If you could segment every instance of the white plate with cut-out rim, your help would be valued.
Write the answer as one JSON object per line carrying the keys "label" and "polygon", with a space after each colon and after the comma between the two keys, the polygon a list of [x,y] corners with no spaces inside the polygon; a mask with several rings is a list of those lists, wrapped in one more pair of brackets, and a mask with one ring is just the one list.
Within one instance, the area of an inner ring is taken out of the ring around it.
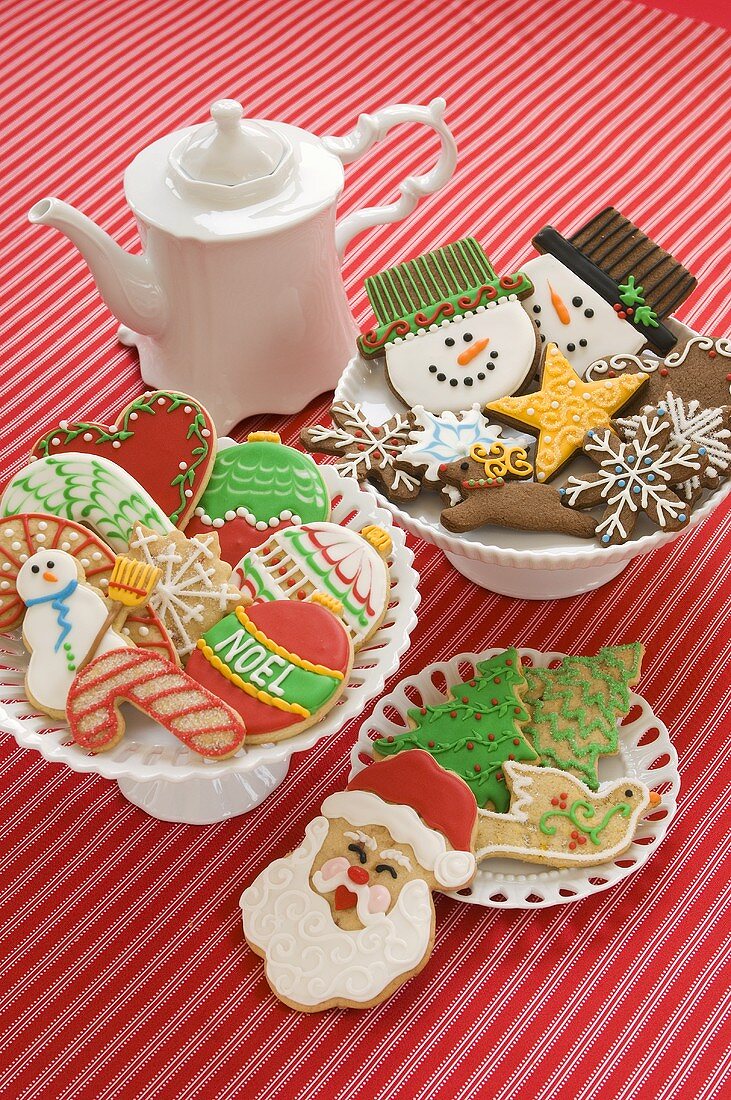
{"label": "white plate with cut-out rim", "polygon": [[[661,843],[676,812],[680,781],[677,756],[666,728],[642,697],[630,692],[631,708],[626,718],[619,724],[619,753],[615,756],[602,756],[599,761],[599,777],[601,781],[624,777],[641,782],[662,794],[662,801],[655,811],[640,821],[631,846],[617,859],[594,867],[554,869],[503,858],[481,862],[471,888],[449,895],[466,903],[501,909],[542,908],[576,901],[608,889],[640,869]],[[421,673],[400,682],[392,693],[380,700],[371,717],[361,728],[358,739],[351,750],[351,778],[372,760],[372,743],[378,737],[398,734],[408,730],[407,710],[446,702],[448,686],[471,679],[477,673],[476,664],[500,653],[502,649],[488,649],[479,654],[464,652],[447,661],[430,664]],[[545,652],[517,647],[524,663],[544,668],[567,655],[555,651]]]}
{"label": "white plate with cut-out rim", "polygon": [[373,523],[389,530],[393,545],[389,559],[391,586],[388,612],[378,630],[356,654],[348,684],[334,707],[316,724],[287,740],[244,748],[234,756],[221,761],[207,761],[190,750],[154,722],[130,706],[125,708],[126,735],[113,750],[93,755],[72,742],[66,725],[35,712],[24,695],[24,674],[28,659],[19,632],[0,636],[0,730],[13,735],[20,746],[38,751],[48,761],[65,765],[78,772],[93,772],[118,783],[123,795],[155,818],[203,825],[235,816],[256,807],[286,777],[292,755],[307,750],[321,740],[335,735],[380,692],[387,678],[398,668],[402,655],[408,648],[419,602],[418,577],[404,532],[392,524],[391,515],[351,479],[341,477],[333,467],[320,468],[332,499],[331,521],[356,530]]}
{"label": "white plate with cut-out rim", "polygon": [[[644,516],[639,516],[634,536],[624,544],[603,547],[594,539],[587,540],[564,534],[524,531],[488,526],[458,535],[450,533],[440,524],[441,498],[437,492],[422,491],[414,501],[398,504],[388,501],[374,486],[366,485],[392,513],[397,523],[412,534],[441,549],[454,567],[473,582],[492,591],[519,598],[536,599],[564,598],[592,590],[612,580],[634,559],[680,537],[708,517],[731,491],[731,479],[712,492],[706,490],[694,508],[688,526],[678,531],[660,531]],[[388,385],[382,359],[368,361],[356,354],[346,368],[335,391],[334,402],[343,400],[360,404],[372,424],[381,424],[397,412],[404,413],[405,407]],[[672,317],[667,324],[682,341],[698,334]],[[577,468],[589,469],[592,464],[579,455]],[[520,436],[518,432],[504,427],[505,438]]]}

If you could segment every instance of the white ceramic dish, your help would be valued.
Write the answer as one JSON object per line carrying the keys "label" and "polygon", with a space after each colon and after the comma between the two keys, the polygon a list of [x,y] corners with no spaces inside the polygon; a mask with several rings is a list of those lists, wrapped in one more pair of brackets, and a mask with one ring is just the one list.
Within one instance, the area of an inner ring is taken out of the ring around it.
{"label": "white ceramic dish", "polygon": [[[642,782],[662,794],[662,802],[655,812],[641,821],[633,843],[619,859],[601,865],[583,869],[549,869],[509,859],[493,859],[479,865],[477,875],[470,889],[451,896],[468,903],[501,909],[542,908],[579,900],[607,889],[639,870],[647,861],[663,839],[677,808],[676,802],[680,786],[677,757],[666,728],[641,696],[631,693],[632,707],[624,723],[619,725],[620,749],[618,756],[600,758],[599,777],[602,781],[625,776]],[[445,701],[448,685],[471,679],[476,670],[476,663],[499,653],[499,649],[490,649],[478,654],[468,653],[428,666],[419,675],[403,680],[391,694],[381,699],[369,721],[365,723],[351,752],[351,778],[372,760],[372,743],[377,737],[401,734],[408,726],[407,711],[414,707],[433,705]],[[532,649],[518,649],[524,661],[543,668],[566,655],[558,652],[542,653]]]}
{"label": "white ceramic dish", "polygon": [[[557,534],[518,531],[488,526],[459,537],[451,534],[439,523],[440,499],[438,493],[423,491],[415,501],[402,505],[392,504],[370,487],[397,520],[407,531],[440,548],[455,568],[478,585],[508,596],[533,599],[562,598],[594,589],[615,578],[631,561],[683,535],[684,531],[666,533],[659,531],[643,516],[638,520],[635,537],[622,546],[602,547],[596,542]],[[372,423],[379,424],[405,408],[387,385],[382,361],[369,362],[357,355],[350,361],[335,391],[335,399],[361,403]],[[688,527],[694,527],[711,513],[731,490],[730,480],[695,507]],[[682,338],[694,335],[687,327],[673,321],[668,323]],[[505,428],[505,438],[516,434]]]}
{"label": "white ceramic dish", "polygon": [[384,622],[368,644],[356,653],[350,681],[337,704],[318,724],[283,742],[253,746],[222,762],[205,761],[130,706],[125,709],[127,732],[117,748],[92,756],[70,741],[66,725],[48,726],[49,719],[34,712],[24,695],[23,682],[27,657],[18,632],[0,636],[0,729],[14,736],[20,746],[37,750],[48,761],[65,765],[79,772],[93,772],[117,782],[124,796],[152,816],[168,820],[203,825],[245,813],[260,803],[286,777],[292,755],[309,749],[321,739],[333,736],[363,709],[366,703],[380,692],[386,680],[399,666],[400,659],[409,644],[419,602],[418,577],[403,531],[392,527],[390,515],[352,480],[341,478],[332,467],[321,469],[333,501],[332,521],[358,530],[367,524],[379,524],[392,533],[393,549],[389,561],[391,572],[391,601]]}

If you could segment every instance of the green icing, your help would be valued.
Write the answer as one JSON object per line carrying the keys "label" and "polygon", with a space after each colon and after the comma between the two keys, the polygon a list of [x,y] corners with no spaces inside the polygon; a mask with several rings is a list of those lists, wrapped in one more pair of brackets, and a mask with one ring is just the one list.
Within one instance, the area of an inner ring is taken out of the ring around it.
{"label": "green icing", "polygon": [[593,790],[598,790],[597,764],[599,756],[615,754],[618,750],[617,720],[630,710],[630,687],[639,677],[643,650],[639,642],[630,645],[603,648],[596,657],[566,657],[557,669],[535,668],[524,669],[528,685],[526,701],[533,711],[532,719],[525,728],[525,734],[538,754],[541,764],[570,772],[578,776]]}
{"label": "green icing", "polygon": [[203,636],[204,641],[228,668],[245,682],[262,691],[287,703],[301,705],[312,714],[321,708],[332,696],[342,683],[340,678],[303,668],[266,646],[245,629],[235,614],[229,614]]}
{"label": "green icing", "polygon": [[18,472],[7,485],[0,502],[0,515],[5,516],[25,512],[43,512],[90,526],[116,551],[126,550],[133,525],[140,523],[161,534],[167,534],[173,527],[167,516],[135,480],[113,462],[85,454],[41,457]]}
{"label": "green icing", "polygon": [[161,409],[151,399],[165,398],[168,403],[162,412],[173,413],[182,407],[188,406],[195,411],[188,428],[186,438],[195,437],[199,444],[190,451],[196,458],[188,464],[187,469],[174,477],[170,484],[178,489],[179,505],[168,517],[176,524],[189,502],[184,493],[187,488],[194,489],[197,468],[207,459],[210,448],[209,439],[202,434],[207,427],[205,416],[192,399],[184,395],[165,391],[155,391],[136,400],[126,409],[119,429],[110,431],[95,423],[76,422],[64,428],[58,426],[39,442],[38,449],[42,456],[49,456],[51,439],[59,436],[66,445],[85,434],[91,434],[95,443],[99,445],[116,442],[122,442],[134,436],[134,422],[130,417],[141,412],[161,416]]}
{"label": "green icing", "polygon": [[315,462],[307,455],[279,443],[260,440],[231,446],[219,451],[215,460],[210,480],[199,502],[199,508],[212,519],[224,518],[226,513],[243,506],[259,521],[265,522],[287,510],[296,514],[305,522],[328,519],[330,510],[329,493]]}
{"label": "green icing", "polygon": [[620,297],[621,302],[629,307],[633,307],[639,304],[643,304],[645,300],[643,296],[643,286],[635,286],[635,276],[629,275],[625,283],[619,285]]}
{"label": "green icing", "polygon": [[[591,804],[581,799],[576,799],[567,810],[551,810],[543,814],[539,823],[539,828],[545,835],[552,836],[556,834],[557,826],[547,824],[552,818],[567,818],[574,827],[587,835],[595,846],[600,846],[600,835],[614,815],[618,813],[626,819],[631,813],[631,806],[626,803],[620,803],[607,811],[599,824],[586,820],[594,817],[595,811]],[[578,815],[581,810],[583,814],[583,821]]]}
{"label": "green icing", "polygon": [[479,675],[476,679],[450,687],[451,700],[442,704],[408,711],[408,716],[415,728],[390,740],[382,738],[373,743],[377,756],[388,756],[412,748],[424,749],[432,755],[442,767],[457,774],[468,783],[480,807],[491,801],[498,813],[509,810],[510,796],[502,771],[505,760],[536,761],[536,754],[522,735],[520,725],[530,718],[520,696],[526,684],[516,649],[512,648],[477,665]]}
{"label": "green icing", "polygon": [[651,309],[649,305],[639,305],[634,312],[634,321],[639,324],[646,326],[657,328],[659,327],[659,322],[655,311]]}

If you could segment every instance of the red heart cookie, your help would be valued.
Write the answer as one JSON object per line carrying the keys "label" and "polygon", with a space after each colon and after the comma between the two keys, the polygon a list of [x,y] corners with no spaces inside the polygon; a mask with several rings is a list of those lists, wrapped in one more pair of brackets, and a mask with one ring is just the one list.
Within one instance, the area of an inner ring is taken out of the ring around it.
{"label": "red heart cookie", "polygon": [[165,391],[151,391],[137,398],[122,411],[112,427],[92,422],[72,422],[65,420],[43,434],[32,449],[32,458],[70,452],[102,455],[127,471],[143,487],[179,528],[184,528],[209,480],[216,454],[216,434],[212,418],[201,405],[186,395]]}

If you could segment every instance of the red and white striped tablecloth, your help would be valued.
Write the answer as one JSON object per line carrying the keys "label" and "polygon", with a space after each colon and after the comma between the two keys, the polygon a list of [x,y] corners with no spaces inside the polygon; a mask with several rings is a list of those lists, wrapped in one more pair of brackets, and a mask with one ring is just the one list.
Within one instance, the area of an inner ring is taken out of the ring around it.
{"label": "red and white striped tablecloth", "polygon": [[[686,538],[634,564],[614,582],[592,594],[561,602],[521,602],[479,590],[453,571],[439,552],[414,541],[423,601],[403,675],[456,651],[513,644],[581,652],[640,637],[648,647],[641,690],[669,726],[680,757],[681,805],[667,840],[637,877],[579,904],[534,912],[495,912],[438,898],[436,946],[429,967],[376,1011],[297,1016],[276,1002],[240,932],[238,894],[266,863],[297,843],[324,795],[343,785],[357,722],[294,762],[289,780],[249,816],[205,829],[160,823],[125,802],[114,784],[52,766],[0,737],[1,1094],[5,1097],[319,1097],[684,1098],[720,1096],[730,1057],[721,1026],[728,1000],[721,972],[727,946],[729,659],[728,516],[725,508]],[[209,103],[222,95],[240,98],[248,114],[286,120],[320,133],[345,132],[361,110],[444,94],[461,155],[457,176],[446,194],[423,203],[410,222],[358,237],[344,268],[355,318],[366,323],[363,276],[414,253],[474,232],[502,271],[528,256],[531,233],[547,222],[569,230],[610,200],[695,271],[701,285],[680,316],[700,330],[729,335],[731,41],[727,31],[624,0],[409,0],[357,3],[334,0],[16,0],[3,6],[3,322],[1,467],[3,478],[19,466],[40,427],[62,412],[101,419],[142,390],[134,355],[115,343],[115,326],[77,253],[62,236],[28,226],[24,213],[35,199],[53,192],[86,210],[127,247],[137,238],[122,196],[121,173],[135,152],[163,132],[205,118]],[[405,130],[351,171],[342,210],[392,198],[394,181],[433,155],[418,131]],[[256,419],[294,442],[300,426],[325,412],[321,401],[293,419]]]}

